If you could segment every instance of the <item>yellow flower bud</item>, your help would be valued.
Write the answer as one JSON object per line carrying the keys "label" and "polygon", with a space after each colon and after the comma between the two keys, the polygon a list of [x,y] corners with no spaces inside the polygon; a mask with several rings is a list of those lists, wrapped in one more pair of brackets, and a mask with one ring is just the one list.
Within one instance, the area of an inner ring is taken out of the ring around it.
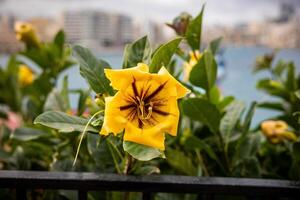
{"label": "yellow flower bud", "polygon": [[295,142],[296,140],[297,142],[297,136],[292,132],[287,131],[285,132],[284,132],[281,134],[283,138],[287,139],[287,140]]}
{"label": "yellow flower bud", "polygon": [[15,28],[16,36],[17,40],[21,41],[25,43],[27,47],[39,47],[40,45],[40,40],[36,33],[36,32],[31,24],[23,22],[16,22],[15,24]]}
{"label": "yellow flower bud", "polygon": [[19,82],[22,87],[27,86],[31,84],[32,84],[33,80],[34,80],[35,76],[32,70],[26,65],[20,65],[19,67],[18,78]]}
{"label": "yellow flower bud", "polygon": [[261,125],[261,129],[263,133],[271,143],[276,144],[283,142],[284,140],[295,141],[297,140],[297,136],[292,132],[288,131],[288,125],[286,122],[279,120],[278,121],[268,120],[269,121],[264,121]]}
{"label": "yellow flower bud", "polygon": [[200,58],[201,58],[202,54],[197,50],[195,51],[193,51],[189,52],[190,58],[189,62],[184,62],[184,81],[186,81],[186,83],[189,79],[189,75],[192,69],[197,63]]}

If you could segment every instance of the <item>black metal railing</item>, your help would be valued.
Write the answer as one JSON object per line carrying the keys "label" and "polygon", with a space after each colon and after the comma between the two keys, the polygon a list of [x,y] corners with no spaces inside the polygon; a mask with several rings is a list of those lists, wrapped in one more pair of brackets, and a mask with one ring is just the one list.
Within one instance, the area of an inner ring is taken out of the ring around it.
{"label": "black metal railing", "polygon": [[248,199],[300,199],[300,181],[277,180],[263,179],[239,178],[200,177],[178,176],[160,175],[138,176],[129,176],[113,174],[90,173],[82,172],[51,172],[29,171],[10,171],[2,170],[0,173],[0,188],[12,188],[16,189],[16,199],[26,200],[26,191],[34,189],[53,189],[74,190],[78,191],[78,199],[83,200],[87,199],[87,193],[90,191],[112,191],[139,192],[143,192],[143,199],[151,199],[154,193],[197,193],[200,199],[213,199],[217,195],[241,195]]}

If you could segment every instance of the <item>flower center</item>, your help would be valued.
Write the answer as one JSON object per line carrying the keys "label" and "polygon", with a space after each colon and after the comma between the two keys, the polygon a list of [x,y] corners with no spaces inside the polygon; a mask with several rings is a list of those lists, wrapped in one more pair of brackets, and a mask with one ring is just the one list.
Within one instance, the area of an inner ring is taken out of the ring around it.
{"label": "flower center", "polygon": [[137,83],[142,87],[138,87],[135,80],[131,85],[132,92],[129,91],[125,96],[127,104],[123,106],[120,106],[120,111],[124,111],[124,115],[128,120],[137,124],[139,128],[143,128],[156,125],[162,119],[158,116],[164,117],[169,115],[167,103],[168,101],[167,97],[160,96],[160,92],[165,88],[166,83],[158,85],[152,85],[148,82],[144,83]]}
{"label": "flower center", "polygon": [[150,119],[152,114],[154,104],[150,101],[149,103],[145,104],[145,103],[140,97],[136,96],[136,97],[138,104],[138,108],[137,115],[139,119],[143,121],[143,120],[147,120]]}

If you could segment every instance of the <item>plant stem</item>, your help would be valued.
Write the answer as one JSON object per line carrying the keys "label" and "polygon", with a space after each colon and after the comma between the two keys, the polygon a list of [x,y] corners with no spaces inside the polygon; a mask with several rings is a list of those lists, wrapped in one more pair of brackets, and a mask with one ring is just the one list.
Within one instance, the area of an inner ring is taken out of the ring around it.
{"label": "plant stem", "polygon": [[[127,153],[126,153],[125,157],[126,161],[125,159],[123,174],[126,175],[128,175],[129,172],[132,166],[131,167],[132,163],[132,159],[133,160],[132,156]],[[124,194],[124,198],[122,199],[127,200],[129,199],[130,192],[125,192]]]}
{"label": "plant stem", "polygon": [[221,134],[219,133],[221,132],[218,132],[219,140],[220,140],[221,150],[223,153],[224,158],[226,165],[227,171],[229,174],[231,170],[230,169],[228,154],[227,150],[226,145]]}
{"label": "plant stem", "polygon": [[131,168],[132,160],[133,159],[132,156],[127,153],[126,152],[125,158],[126,158],[124,166],[123,174],[126,175],[128,175],[128,171],[129,172]]}
{"label": "plant stem", "polygon": [[209,176],[209,173],[207,168],[205,164],[204,163],[202,155],[200,151],[196,150],[196,154],[200,163],[201,166],[204,172],[205,177],[206,176]]}
{"label": "plant stem", "polygon": [[89,119],[89,120],[85,127],[84,128],[84,129],[80,138],[80,139],[77,149],[75,157],[73,164],[74,167],[77,160],[81,145],[81,144],[86,132],[89,125],[92,121],[94,117],[95,117],[99,114],[105,110],[101,110],[97,112]]}

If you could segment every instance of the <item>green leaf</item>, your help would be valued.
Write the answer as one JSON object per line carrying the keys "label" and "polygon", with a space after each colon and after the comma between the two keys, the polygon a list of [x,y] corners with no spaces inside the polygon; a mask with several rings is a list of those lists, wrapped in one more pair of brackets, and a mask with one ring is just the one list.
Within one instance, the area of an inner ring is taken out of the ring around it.
{"label": "green leaf", "polygon": [[193,68],[191,71],[189,80],[193,85],[198,86],[206,90],[207,94],[209,94],[210,90],[215,84],[215,83],[217,76],[217,64],[212,53],[209,51],[205,51],[198,62]]}
{"label": "green leaf", "polygon": [[87,149],[89,154],[94,161],[97,168],[104,172],[107,172],[107,170],[111,172],[115,170],[113,159],[112,155],[109,149],[109,144],[108,140],[110,140],[112,136],[106,136],[105,140],[98,134],[87,134],[87,141],[86,139],[87,145]]}
{"label": "green leaf", "polygon": [[297,90],[297,82],[295,74],[295,69],[294,62],[293,64],[292,62],[288,64],[288,70],[286,80],[286,87],[289,91],[293,92],[293,91]]}
{"label": "green leaf", "polygon": [[300,100],[300,90],[298,90],[295,92],[295,96]]}
{"label": "green leaf", "polygon": [[67,110],[67,106],[62,98],[61,94],[55,87],[48,95],[44,105],[44,111],[47,111],[52,110],[66,112]]}
{"label": "green leaf", "polygon": [[159,150],[158,149],[147,146],[141,144],[133,143],[135,142],[124,141],[123,143],[123,147],[125,151],[129,153],[132,157],[141,161],[148,161],[158,157],[164,157],[164,154]]}
{"label": "green leaf", "polygon": [[[68,115],[62,112],[52,111],[47,111],[38,116],[34,121],[34,124],[41,124],[48,127],[59,130],[61,132],[69,132],[78,131],[83,132],[84,128],[88,122],[88,120],[80,117]],[[87,129],[87,131],[94,132],[96,133],[100,131],[89,125]]]}
{"label": "green leaf", "polygon": [[286,61],[281,60],[280,59],[272,70],[272,73],[279,77],[281,77],[282,74],[285,69],[287,69],[288,63],[284,62]]}
{"label": "green leaf", "polygon": [[208,101],[204,99],[198,98],[189,98],[191,99],[183,100],[182,103],[182,110],[184,114],[193,120],[195,120],[201,122],[209,127],[212,132],[216,133],[219,131],[219,127],[221,116],[221,115],[217,107]]}
{"label": "green leaf", "polygon": [[293,180],[300,180],[300,169],[299,171],[300,167],[300,161],[293,160],[292,163],[289,173],[290,178],[289,176],[289,178]]}
{"label": "green leaf", "polygon": [[172,57],[176,51],[182,39],[183,38],[176,38],[172,40],[165,44],[160,46],[154,53],[150,64],[150,72],[154,73],[159,71],[159,69],[163,66],[167,67]]}
{"label": "green leaf", "polygon": [[90,89],[88,90],[79,90],[78,93],[79,93],[79,97],[77,107],[78,114],[76,115],[82,115],[84,112],[87,106],[86,107],[86,102],[88,98],[90,95]]}
{"label": "green leaf", "polygon": [[193,135],[190,135],[185,138],[184,144],[187,149],[193,150],[197,149],[202,150],[206,152],[210,158],[220,163],[217,156],[212,148],[212,147],[202,140]]}
{"label": "green leaf", "polygon": [[293,145],[293,155],[294,159],[300,162],[300,142],[295,142]]}
{"label": "green leaf", "polygon": [[92,53],[86,48],[84,48],[80,46],[74,46],[73,49],[74,55],[80,65],[80,73],[88,82],[93,90],[97,93],[107,93],[111,95],[113,95],[113,90],[109,82],[104,73],[104,69],[106,68],[110,68],[109,64],[105,61],[96,59]]}
{"label": "green leaf", "polygon": [[235,101],[228,106],[227,111],[223,118],[221,120],[220,127],[220,131],[223,137],[224,139],[225,137],[225,143],[228,143],[231,135],[233,134],[233,131],[243,112],[245,108],[245,106],[243,102]]}
{"label": "green leaf", "polygon": [[222,39],[222,37],[219,37],[215,39],[209,43],[209,48],[213,55],[214,55],[218,52]]}
{"label": "green leaf", "polygon": [[237,163],[240,159],[248,157],[253,156],[258,152],[260,144],[261,144],[261,135],[263,135],[259,132],[257,132],[252,134],[246,135],[246,136],[244,140],[241,140],[241,143],[237,145],[237,147],[235,153],[235,160]]}
{"label": "green leaf", "polygon": [[14,132],[12,136],[12,140],[13,139],[21,141],[28,141],[32,140],[37,139],[40,137],[47,135],[48,133],[44,131],[37,129],[25,127],[21,127],[23,128],[17,128]]}
{"label": "green leaf", "polygon": [[283,98],[285,99],[289,99],[289,94],[284,87],[284,85],[280,82],[268,79],[261,79],[263,80],[259,80],[256,85],[257,89],[263,90],[264,91],[269,94],[274,96],[278,96]]}
{"label": "green leaf", "polygon": [[215,85],[214,85],[210,91],[209,98],[210,96],[210,102],[216,105],[218,105],[219,102],[221,97],[220,89]]}
{"label": "green leaf", "polygon": [[236,99],[232,96],[227,96],[225,97],[220,101],[218,105],[217,104],[218,109],[222,111],[223,110],[235,100]]}
{"label": "green leaf", "polygon": [[195,176],[197,173],[197,168],[194,166],[192,161],[190,157],[184,154],[183,151],[176,150],[174,149],[168,148],[166,151],[167,162],[174,168],[179,171],[188,175]]}
{"label": "green leaf", "polygon": [[150,43],[147,36],[145,36],[131,44],[127,44],[125,47],[124,53],[123,68],[135,67],[138,63],[143,62],[141,63],[149,64],[149,63],[151,56],[151,50]]}
{"label": "green leaf", "polygon": [[250,128],[251,122],[253,118],[255,111],[255,109],[257,104],[254,100],[254,102],[252,102],[248,111],[245,117],[243,124],[243,131],[242,135],[246,135]]}
{"label": "green leaf", "polygon": [[58,46],[62,48],[64,44],[65,40],[65,36],[64,31],[60,30],[55,36],[54,41],[54,43]]}
{"label": "green leaf", "polygon": [[287,109],[283,106],[285,105],[281,102],[262,102],[258,104],[257,103],[257,107],[262,108],[276,110],[280,111],[284,111]]}
{"label": "green leaf", "polygon": [[187,28],[186,35],[186,39],[188,43],[193,50],[200,50],[201,40],[202,24],[203,16],[205,5],[203,5],[200,13],[192,20],[190,22]]}
{"label": "green leaf", "polygon": [[236,177],[242,177],[257,178],[261,176],[260,174],[261,174],[260,164],[258,160],[255,156],[250,156],[252,157],[245,157],[242,159],[238,161],[238,162],[234,168],[232,174]]}
{"label": "green leaf", "polygon": [[242,147],[241,146],[245,141],[246,143],[247,138],[249,134],[249,131],[252,119],[253,119],[254,114],[257,103],[256,102],[252,102],[250,107],[245,117],[244,121],[242,125],[242,132],[240,138],[239,137],[235,150],[236,148],[236,152],[240,152]]}
{"label": "green leaf", "polygon": [[60,92],[64,105],[64,107],[67,109],[65,110],[69,110],[71,109],[69,97],[69,89],[68,80],[68,76],[65,76],[63,80],[63,84],[61,90],[61,92]]}

